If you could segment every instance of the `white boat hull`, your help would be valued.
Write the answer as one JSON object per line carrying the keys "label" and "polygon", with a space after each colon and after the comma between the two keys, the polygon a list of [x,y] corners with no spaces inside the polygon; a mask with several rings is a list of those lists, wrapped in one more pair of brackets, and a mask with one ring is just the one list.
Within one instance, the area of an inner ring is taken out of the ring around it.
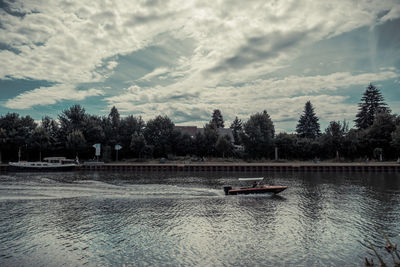
{"label": "white boat hull", "polygon": [[75,164],[59,164],[55,163],[35,162],[11,162],[10,161],[8,170],[11,171],[40,171],[38,172],[47,171],[74,171],[77,165]]}

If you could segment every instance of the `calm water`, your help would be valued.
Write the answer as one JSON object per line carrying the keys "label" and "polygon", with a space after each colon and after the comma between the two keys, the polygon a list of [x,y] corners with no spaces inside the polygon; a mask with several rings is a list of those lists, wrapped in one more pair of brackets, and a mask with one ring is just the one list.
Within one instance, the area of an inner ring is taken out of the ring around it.
{"label": "calm water", "polygon": [[[7,266],[222,266],[362,266],[364,257],[370,254],[359,242],[366,238],[377,244],[381,242],[379,231],[386,232],[400,245],[400,175],[396,174],[361,174],[243,173],[239,174],[217,173],[162,174],[94,173],[25,173],[0,175],[0,266]],[[277,196],[224,196],[221,185],[237,183],[237,177],[254,177],[265,176],[271,184],[288,185],[288,189]]]}

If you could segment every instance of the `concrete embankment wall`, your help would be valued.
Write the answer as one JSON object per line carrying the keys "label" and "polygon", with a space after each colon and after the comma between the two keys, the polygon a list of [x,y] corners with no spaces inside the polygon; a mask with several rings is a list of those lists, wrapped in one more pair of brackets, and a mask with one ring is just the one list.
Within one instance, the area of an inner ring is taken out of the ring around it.
{"label": "concrete embankment wall", "polygon": [[[165,171],[182,172],[255,172],[286,172],[290,171],[295,172],[396,172],[400,173],[400,164],[382,164],[372,163],[368,164],[334,163],[326,164],[322,163],[312,164],[306,164],[302,163],[298,164],[290,164],[286,163],[282,164],[277,163],[259,164],[254,163],[244,164],[171,164],[167,163],[165,164],[115,164],[93,165],[82,165],[77,167],[76,170],[81,171],[116,171],[139,172],[161,172]],[[0,164],[0,172],[7,172],[9,167],[5,164]]]}
{"label": "concrete embankment wall", "polygon": [[80,170],[89,171],[153,171],[196,172],[213,172],[217,171],[230,172],[266,172],[270,171],[277,172],[281,171],[286,172],[290,171],[297,172],[400,172],[400,164],[323,164],[317,163],[319,164],[141,164],[128,164],[124,165],[120,164],[91,165],[83,165],[79,167]]}

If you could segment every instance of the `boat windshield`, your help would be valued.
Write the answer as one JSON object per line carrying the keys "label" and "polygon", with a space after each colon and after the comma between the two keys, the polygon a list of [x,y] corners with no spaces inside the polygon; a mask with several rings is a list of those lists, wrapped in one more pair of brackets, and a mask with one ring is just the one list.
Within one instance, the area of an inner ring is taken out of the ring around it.
{"label": "boat windshield", "polygon": [[240,178],[237,180],[242,181],[249,181],[247,182],[256,181],[261,181],[265,178],[263,177],[260,177],[256,178]]}

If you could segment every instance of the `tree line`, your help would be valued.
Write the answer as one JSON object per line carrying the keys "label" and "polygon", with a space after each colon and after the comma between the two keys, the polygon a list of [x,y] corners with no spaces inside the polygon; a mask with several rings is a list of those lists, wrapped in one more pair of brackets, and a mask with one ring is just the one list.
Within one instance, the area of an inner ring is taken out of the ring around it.
{"label": "tree line", "polygon": [[38,125],[30,116],[20,116],[16,113],[8,113],[0,118],[0,161],[13,161],[18,159],[18,150],[22,155],[20,160],[38,160],[45,156],[64,156],[91,159],[94,155],[93,145],[99,142],[102,146],[102,158],[107,161],[115,159],[114,146],[118,144],[123,147],[119,152],[119,159],[140,158],[152,158],[186,156],[201,158],[208,157],[231,157],[247,159],[274,159],[277,151],[280,159],[292,160],[324,159],[349,160],[373,158],[380,160],[396,159],[400,153],[400,116],[393,114],[385,102],[379,89],[370,84],[366,89],[361,99],[355,121],[355,127],[350,130],[347,122],[331,121],[325,131],[321,132],[318,118],[311,102],[306,102],[296,128],[296,133],[275,133],[274,124],[266,110],[252,115],[244,122],[237,116],[230,126],[233,136],[233,140],[227,135],[220,134],[219,128],[224,128],[224,119],[219,109],[214,110],[210,121],[204,127],[203,131],[199,131],[193,136],[181,132],[167,116],[158,116],[146,122],[140,117],[129,116],[121,118],[117,109],[113,107],[107,117],[88,114],[82,106],[74,105],[63,111],[56,120],[46,116]]}

